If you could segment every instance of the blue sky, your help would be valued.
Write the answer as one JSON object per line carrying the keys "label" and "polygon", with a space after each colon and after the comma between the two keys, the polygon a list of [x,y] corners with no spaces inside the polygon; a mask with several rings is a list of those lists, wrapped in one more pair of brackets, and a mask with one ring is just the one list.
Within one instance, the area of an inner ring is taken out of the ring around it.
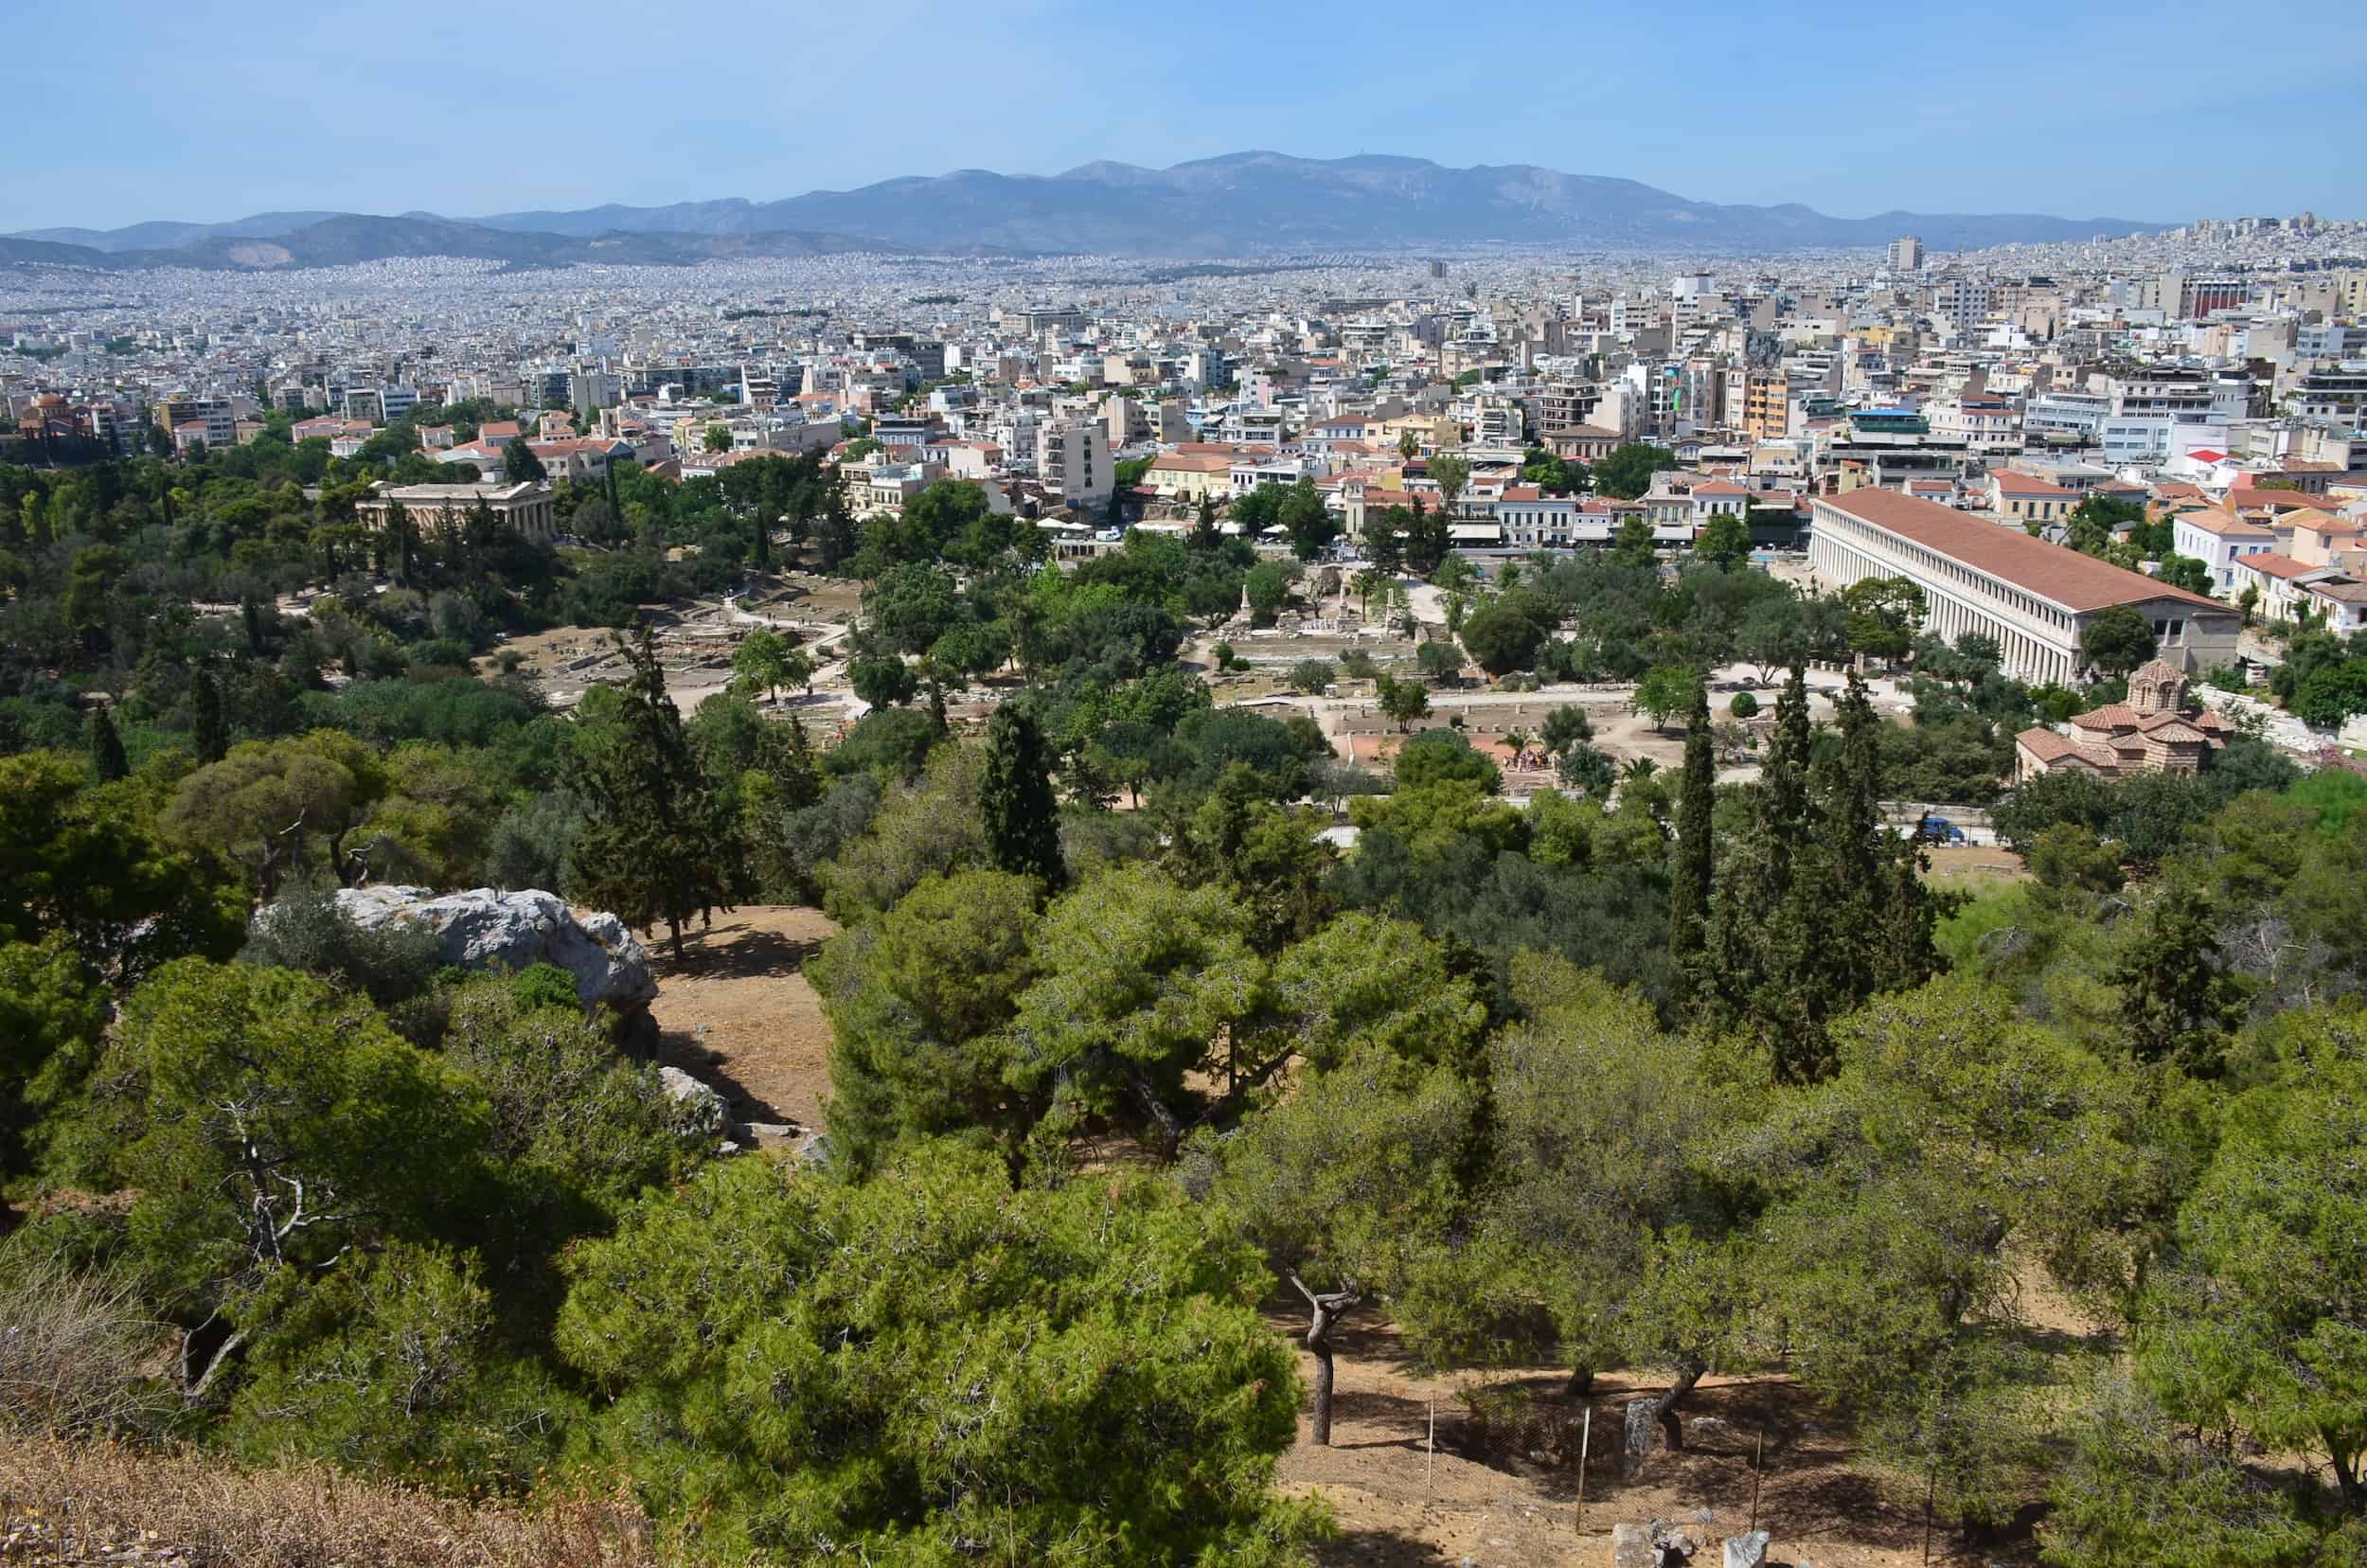
{"label": "blue sky", "polygon": [[864,0],[861,5],[585,0],[556,6],[395,6],[327,0],[261,8],[205,0],[77,0],[10,7],[7,98],[17,154],[0,187],[0,229],[229,218],[282,207],[456,214],[743,195],[758,200],[968,166],[1044,174],[1100,157],[1157,165],[1260,146],[1317,157],[1373,151],[1626,176],[1704,201],[1806,204],[1841,216],[1890,211],[2027,211],[2164,220],[2314,209],[2331,217],[2367,214],[2367,173],[2331,142],[2302,151],[2267,108],[2295,104],[2287,85],[2265,90],[2243,39],[2335,48],[2357,24],[2348,6],[2262,0],[2230,12],[2120,0],[1994,0],[1972,6],[1577,3],[1148,4],[998,0]]}

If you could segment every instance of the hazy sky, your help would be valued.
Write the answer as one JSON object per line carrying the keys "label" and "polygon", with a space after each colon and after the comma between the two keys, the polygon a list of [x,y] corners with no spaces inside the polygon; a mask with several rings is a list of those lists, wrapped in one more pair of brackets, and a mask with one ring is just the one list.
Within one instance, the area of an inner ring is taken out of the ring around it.
{"label": "hazy sky", "polygon": [[[0,230],[171,219],[217,221],[276,208],[454,214],[739,196],[764,199],[964,167],[1048,174],[1097,157],[1157,165],[1257,147],[1319,157],[1375,151],[1631,177],[1698,200],[1807,204],[1847,217],[1897,208],[2165,220],[2313,209],[2329,216],[2367,215],[2367,167],[2328,141],[2299,151],[2287,111],[2300,99],[2221,53],[2235,39],[2225,9],[2086,0],[1817,4],[1357,3],[1062,4],[1052,0],[874,0],[845,4],[576,0],[560,6],[76,0],[9,8],[7,93],[15,154],[0,186]],[[2339,51],[2358,23],[2350,5],[2258,0],[2241,11],[2240,37]]]}

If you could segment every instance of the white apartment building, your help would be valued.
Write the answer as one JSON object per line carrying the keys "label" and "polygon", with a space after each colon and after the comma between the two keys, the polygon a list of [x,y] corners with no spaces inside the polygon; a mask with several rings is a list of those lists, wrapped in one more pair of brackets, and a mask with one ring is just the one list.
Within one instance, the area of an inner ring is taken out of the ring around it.
{"label": "white apartment building", "polygon": [[779,401],[779,382],[771,365],[751,363],[742,365],[740,372],[740,404],[762,411],[771,410]]}
{"label": "white apartment building", "polygon": [[2020,452],[2024,441],[2021,416],[2001,403],[1968,403],[1957,398],[1934,401],[1928,410],[1931,435],[1939,440],[1962,441],[1974,450],[1985,452]]}
{"label": "white apartment building", "polygon": [[2232,436],[2226,421],[2204,417],[2156,414],[2132,416],[2108,416],[2098,430],[2105,462],[2110,466],[2159,464],[2193,452],[2206,450],[2226,451]]}
{"label": "white apartment building", "polygon": [[1922,589],[1929,608],[1923,629],[1950,642],[1969,632],[1994,637],[2002,650],[2005,673],[2023,681],[2072,684],[2089,668],[2080,645],[2083,630],[2097,611],[2120,604],[2134,608],[2154,625],[2162,660],[2191,672],[2227,662],[2234,655],[2241,616],[2230,607],[2030,536],[2020,528],[1980,520],[1934,503],[1889,490],[1860,489],[1840,496],[1812,498],[1811,568],[1820,585],[1841,588],[1868,578],[1904,578]]}
{"label": "white apartment building", "polygon": [[2022,426],[2030,436],[2086,444],[2094,442],[2109,412],[2110,400],[2106,394],[2054,391],[2032,397],[2023,412]]}
{"label": "white apartment building", "polygon": [[2242,556],[2275,552],[2292,538],[2289,525],[2279,538],[2279,532],[2268,526],[2234,517],[2215,508],[2179,514],[2173,521],[2173,546],[2179,555],[2204,561],[2216,591],[2232,595],[2235,591],[2234,563]]}
{"label": "white apartment building", "polygon": [[1043,427],[1039,444],[1038,476],[1048,491],[1059,499],[1089,508],[1106,504],[1114,488],[1114,472],[1104,424],[1097,419],[1085,419],[1054,422]]}

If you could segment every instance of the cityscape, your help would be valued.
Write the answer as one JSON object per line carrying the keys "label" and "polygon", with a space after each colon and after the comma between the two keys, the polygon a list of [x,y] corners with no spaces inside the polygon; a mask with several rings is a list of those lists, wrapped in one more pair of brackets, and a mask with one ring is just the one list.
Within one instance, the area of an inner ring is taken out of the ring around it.
{"label": "cityscape", "polygon": [[[1481,101],[1534,54],[1624,50],[1635,103],[1691,77],[1631,24],[1513,15],[1476,32],[1344,29],[1373,79],[1434,54],[1445,103],[1392,121],[1334,80],[1296,110],[1160,61],[1135,85],[1175,126],[1013,103],[1010,126],[888,125],[867,30],[750,7],[741,42],[842,73],[758,102],[752,61],[716,60],[709,103],[634,98],[631,134],[564,137],[549,167],[323,142],[249,158],[245,116],[449,110],[516,31],[497,17],[442,86],[420,39],[342,61],[303,18],[251,69],[133,0],[121,41],[29,23],[31,92],[62,105],[92,59],[121,61],[88,138],[0,204],[0,1562],[637,1568],[845,1562],[1419,1568],[2360,1563],[2367,1542],[2367,189],[2269,169],[2122,72],[1993,125],[1887,80],[1815,166],[1734,104],[1550,137],[1538,104]],[[1119,27],[1089,7],[1005,30],[918,5],[981,84]],[[614,123],[616,62],[555,40],[544,129]],[[126,156],[185,49],[188,119],[229,156]],[[1205,35],[1275,66],[1300,24],[1223,16]],[[1709,8],[1793,64],[1804,41]],[[1968,174],[1967,133],[2022,172]]]}

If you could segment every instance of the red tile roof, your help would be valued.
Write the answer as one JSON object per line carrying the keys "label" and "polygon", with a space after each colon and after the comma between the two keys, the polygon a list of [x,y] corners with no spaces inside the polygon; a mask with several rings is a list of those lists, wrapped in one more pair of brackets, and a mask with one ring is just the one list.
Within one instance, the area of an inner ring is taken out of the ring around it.
{"label": "red tile roof", "polygon": [[2253,523],[2207,508],[2178,514],[2177,522],[2222,539],[2267,539],[2275,537],[2273,530]]}
{"label": "red tile roof", "polygon": [[2020,733],[2016,738],[2019,744],[2046,765],[2067,758],[2076,759],[2100,772],[2113,772],[2119,767],[2119,758],[2109,749],[2101,746],[2077,744],[2045,727],[2035,727]]}
{"label": "red tile roof", "polygon": [[2075,498],[2076,492],[2039,478],[2005,472],[2001,472],[1992,475],[2002,493],[2039,497],[2071,499]]}
{"label": "red tile roof", "polygon": [[2284,580],[2291,580],[2311,573],[2332,570],[2328,567],[2303,562],[2290,557],[2262,552],[2235,557],[2232,564],[2251,570],[2264,577]]}
{"label": "red tile roof", "polygon": [[2226,605],[2031,536],[2020,528],[1976,519],[1945,506],[1888,490],[1864,488],[1818,502],[2079,614],[2113,605],[2175,600],[2233,615]]}

